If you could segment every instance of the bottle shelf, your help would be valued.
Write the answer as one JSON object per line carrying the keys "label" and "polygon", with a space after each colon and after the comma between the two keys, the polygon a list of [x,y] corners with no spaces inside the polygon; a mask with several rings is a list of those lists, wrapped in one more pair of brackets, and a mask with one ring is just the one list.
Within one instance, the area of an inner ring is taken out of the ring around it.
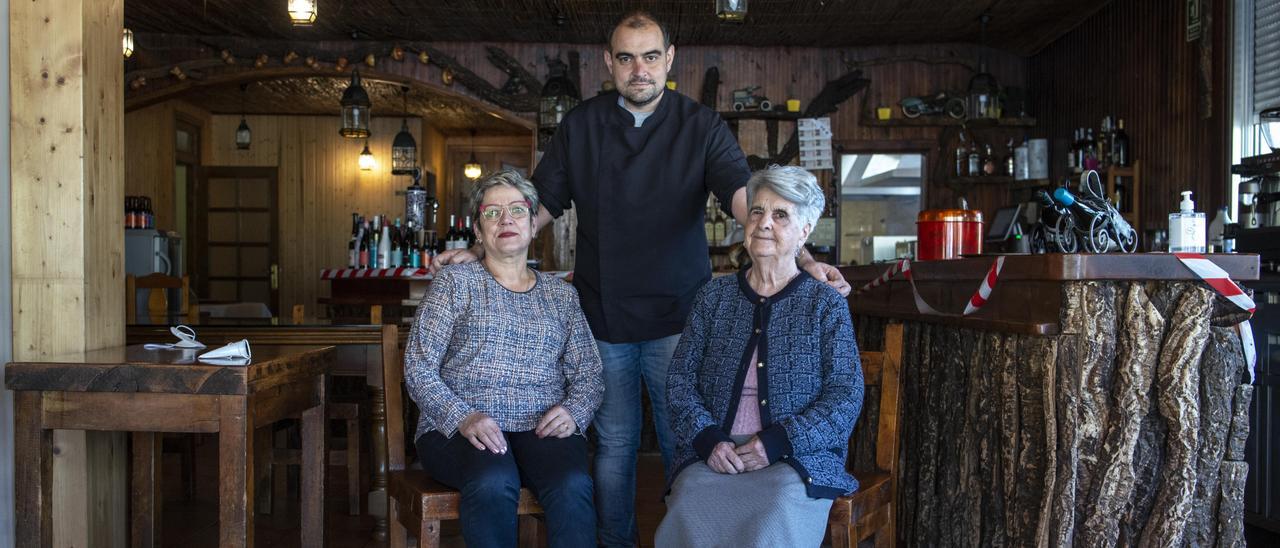
{"label": "bottle shelf", "polygon": [[1051,180],[1043,179],[1019,180],[1009,176],[991,175],[993,176],[981,176],[975,177],[969,176],[963,177],[953,176],[948,180],[953,184],[1003,184],[1015,188],[1045,186],[1051,184]]}

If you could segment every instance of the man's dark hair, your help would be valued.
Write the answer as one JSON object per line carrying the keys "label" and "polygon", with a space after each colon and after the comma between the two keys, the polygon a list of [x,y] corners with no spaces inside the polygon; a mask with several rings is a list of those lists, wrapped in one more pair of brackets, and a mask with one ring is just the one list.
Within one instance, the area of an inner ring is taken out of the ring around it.
{"label": "man's dark hair", "polygon": [[637,30],[646,28],[650,25],[655,25],[660,29],[663,39],[663,50],[669,49],[671,45],[670,35],[667,26],[646,10],[633,10],[622,16],[610,31],[606,41],[606,48],[612,53],[612,38],[617,29],[624,26]]}

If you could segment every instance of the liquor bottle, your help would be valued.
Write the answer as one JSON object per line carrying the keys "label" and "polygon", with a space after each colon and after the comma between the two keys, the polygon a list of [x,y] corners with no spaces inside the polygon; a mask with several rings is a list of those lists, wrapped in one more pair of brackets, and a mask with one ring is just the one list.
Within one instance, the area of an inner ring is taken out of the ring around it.
{"label": "liquor bottle", "polygon": [[1073,138],[1067,152],[1067,172],[1075,172],[1077,168],[1077,161],[1078,133],[1073,133]]}
{"label": "liquor bottle", "polygon": [[709,245],[715,245],[714,234],[714,205],[708,204],[704,212],[704,229],[705,237]]}
{"label": "liquor bottle", "polygon": [[1094,135],[1093,128],[1088,128],[1085,141],[1085,151],[1084,168],[1087,170],[1095,170],[1099,168],[1099,163],[1097,153],[1097,142]]}
{"label": "liquor bottle", "polygon": [[716,219],[713,226],[713,235],[716,245],[722,245],[727,236],[727,231],[728,227],[723,214],[717,210],[716,213]]}
{"label": "liquor bottle", "polygon": [[954,176],[959,177],[964,177],[968,175],[967,156],[965,149],[965,135],[961,130],[955,152],[955,165]]}
{"label": "liquor bottle", "polygon": [[1003,175],[1007,177],[1015,177],[1015,145],[1014,140],[1011,136],[1007,141],[1006,150],[1006,154],[1003,163]]}
{"label": "liquor bottle", "polygon": [[1129,140],[1125,131],[1123,119],[1119,119],[1116,131],[1114,136],[1113,163],[1119,166],[1126,167],[1130,165],[1129,150]]}
{"label": "liquor bottle", "polygon": [[400,219],[396,218],[394,225],[390,229],[390,233],[388,250],[390,254],[387,261],[389,268],[399,268],[402,264],[402,249],[400,225]]}
{"label": "liquor bottle", "polygon": [[361,232],[362,235],[359,252],[359,268],[365,269],[370,268],[371,262],[371,256],[370,251],[372,248],[372,235],[369,223],[366,221],[362,223]]}
{"label": "liquor bottle", "polygon": [[390,268],[390,254],[391,248],[390,225],[384,221],[380,235],[378,251],[378,267],[383,269]]}
{"label": "liquor bottle", "polygon": [[465,217],[464,243],[462,246],[463,249],[470,249],[476,243],[476,235],[472,228],[471,218],[469,215]]}
{"label": "liquor bottle", "polygon": [[981,175],[981,162],[976,140],[971,142],[968,157],[967,176],[974,177]]}
{"label": "liquor bottle", "polygon": [[352,233],[351,238],[348,243],[348,268],[356,268],[358,264],[358,246],[359,232],[358,213],[352,212]]}
{"label": "liquor bottle", "polygon": [[982,176],[991,176],[996,174],[996,162],[992,148],[990,144],[985,145],[983,162],[982,167]]}
{"label": "liquor bottle", "polygon": [[1105,116],[1102,121],[1101,127],[1098,135],[1097,146],[1097,157],[1100,169],[1104,169],[1109,166],[1111,147],[1110,138],[1112,130],[1110,116]]}

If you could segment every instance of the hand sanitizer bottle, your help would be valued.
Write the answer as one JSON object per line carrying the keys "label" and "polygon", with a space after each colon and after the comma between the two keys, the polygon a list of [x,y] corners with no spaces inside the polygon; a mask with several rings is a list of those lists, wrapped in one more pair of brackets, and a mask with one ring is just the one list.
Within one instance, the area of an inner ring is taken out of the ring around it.
{"label": "hand sanitizer bottle", "polygon": [[1169,252],[1202,253],[1206,252],[1206,225],[1204,212],[1194,212],[1194,203],[1191,199],[1191,191],[1181,191],[1180,211],[1169,214]]}

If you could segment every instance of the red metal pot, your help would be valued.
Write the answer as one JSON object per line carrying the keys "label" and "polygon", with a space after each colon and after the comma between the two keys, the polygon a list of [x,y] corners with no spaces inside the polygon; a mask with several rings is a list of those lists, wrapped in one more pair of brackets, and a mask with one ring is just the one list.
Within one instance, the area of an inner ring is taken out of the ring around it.
{"label": "red metal pot", "polygon": [[967,254],[978,254],[982,253],[983,223],[981,211],[958,209],[923,210],[918,214],[917,229],[917,260],[936,260],[955,259]]}

